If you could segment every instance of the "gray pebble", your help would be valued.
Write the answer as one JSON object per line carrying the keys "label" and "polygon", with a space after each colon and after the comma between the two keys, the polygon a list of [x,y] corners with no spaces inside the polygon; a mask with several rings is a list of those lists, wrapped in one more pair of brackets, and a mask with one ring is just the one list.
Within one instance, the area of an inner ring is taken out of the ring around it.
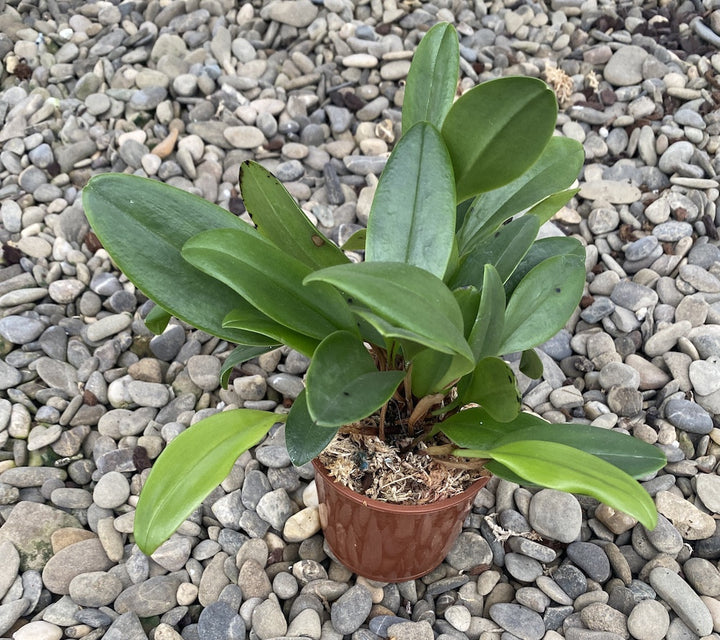
{"label": "gray pebble", "polygon": [[493,621],[510,633],[523,640],[539,640],[545,635],[545,627],[541,616],[537,613],[518,604],[502,603],[492,604],[489,610],[489,614]]}
{"label": "gray pebble", "polygon": [[665,407],[665,414],[667,419],[676,427],[690,433],[704,434],[712,432],[713,427],[713,422],[711,417],[706,410],[696,403],[689,400],[674,398],[669,401]]}
{"label": "gray pebble", "polygon": [[570,494],[548,489],[543,489],[534,495],[531,500],[528,519],[533,529],[545,537],[567,543],[574,541],[579,535],[582,522],[582,510],[576,498]]}
{"label": "gray pebble", "polygon": [[568,556],[588,577],[597,582],[602,583],[606,582],[610,577],[611,573],[609,560],[602,547],[598,545],[587,542],[575,541],[568,546],[567,551]]}
{"label": "gray pebble", "polygon": [[369,614],[372,607],[372,599],[369,591],[364,587],[360,585],[355,585],[349,589],[334,602],[331,607],[331,619],[333,626],[339,633],[346,634],[350,634],[357,630],[363,623]]}
{"label": "gray pebble", "polygon": [[713,620],[706,606],[699,597],[681,577],[669,569],[662,567],[657,567],[650,572],[650,583],[655,590],[672,608],[675,612],[690,629],[699,636],[709,635],[713,629]]}

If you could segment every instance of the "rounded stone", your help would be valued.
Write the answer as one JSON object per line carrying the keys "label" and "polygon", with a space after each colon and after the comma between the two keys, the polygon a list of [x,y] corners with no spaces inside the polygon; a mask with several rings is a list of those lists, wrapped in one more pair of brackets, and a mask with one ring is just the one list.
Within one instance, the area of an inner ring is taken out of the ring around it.
{"label": "rounded stone", "polygon": [[638,640],[662,640],[667,632],[670,622],[669,614],[663,605],[656,600],[646,599],[637,603],[630,613],[627,620],[627,628],[631,635]]}
{"label": "rounded stone", "polygon": [[533,529],[545,537],[566,543],[572,542],[578,538],[582,523],[582,510],[576,498],[571,494],[549,489],[542,489],[531,498],[528,519]]}

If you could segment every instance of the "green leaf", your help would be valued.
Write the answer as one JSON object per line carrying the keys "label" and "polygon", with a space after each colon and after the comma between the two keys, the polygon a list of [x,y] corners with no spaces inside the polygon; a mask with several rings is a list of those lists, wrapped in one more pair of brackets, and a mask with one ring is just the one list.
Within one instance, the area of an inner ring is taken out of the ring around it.
{"label": "green leaf", "polygon": [[270,351],[281,345],[274,345],[272,346],[238,346],[232,352],[223,362],[220,373],[220,380],[222,388],[227,388],[229,383],[229,378],[233,369],[247,361]]}
{"label": "green leaf", "polygon": [[546,259],[560,255],[578,256],[584,263],[585,257],[585,249],[578,239],[569,237],[549,237],[535,241],[513,273],[505,282],[506,295],[510,296],[519,283],[531,269],[538,265]]}
{"label": "green leaf", "polygon": [[159,335],[163,333],[167,327],[172,315],[156,304],[149,312],[146,316],[144,321],[147,328],[154,334]]}
{"label": "green leaf", "polygon": [[412,391],[415,396],[419,397],[447,390],[452,383],[473,370],[473,362],[462,356],[441,353],[432,349],[424,349],[412,356],[411,361],[412,365],[411,384]]}
{"label": "green leaf", "polygon": [[428,31],[417,46],[406,82],[402,113],[402,129],[404,134],[417,122],[426,121],[440,128],[453,102],[457,89],[459,61],[459,49],[457,36],[453,26],[446,23],[439,23]]}
{"label": "green leaf", "polygon": [[306,397],[310,416],[320,426],[333,427],[356,422],[370,415],[388,401],[405,376],[405,371],[378,371],[376,364],[360,338],[346,331],[339,331],[330,335],[322,341],[316,350],[307,373],[306,384]]}
{"label": "green leaf", "polygon": [[504,436],[515,431],[536,425],[539,418],[527,413],[519,413],[510,422],[502,423],[492,418],[484,408],[474,407],[459,412],[442,421],[439,425],[439,429],[457,445],[464,448],[475,449],[486,449],[492,447]]}
{"label": "green leaf", "polygon": [[519,368],[522,373],[532,379],[538,379],[542,377],[544,370],[544,365],[534,349],[527,349],[522,352]]}
{"label": "green leaf", "polygon": [[320,454],[335,436],[339,428],[320,427],[310,416],[307,405],[306,390],[303,390],[295,400],[287,417],[285,429],[285,436],[286,446],[292,463],[296,466],[302,466]]}
{"label": "green leaf", "polygon": [[484,269],[483,284],[483,289],[476,319],[468,340],[476,361],[488,356],[501,355],[499,348],[501,344],[504,330],[504,319],[506,302],[502,282],[498,273],[493,265],[487,264]]}
{"label": "green leaf", "polygon": [[544,441],[524,440],[502,444],[485,450],[461,450],[455,454],[470,457],[490,458],[496,460],[521,477],[541,486],[563,491],[591,496],[615,509],[622,511],[636,518],[648,529],[653,529],[657,522],[657,513],[653,500],[643,488],[629,475],[602,459],[564,444]]}
{"label": "green leaf", "polygon": [[323,285],[302,286],[303,278],[311,272],[310,268],[288,255],[265,240],[254,229],[252,235],[229,229],[222,229],[201,233],[187,241],[182,250],[183,257],[196,267],[231,287],[265,315],[296,332],[315,338],[321,339],[339,329],[353,329],[354,323],[349,308],[340,295],[330,287]]}
{"label": "green leaf", "polygon": [[181,248],[188,239],[205,230],[232,228],[238,233],[255,232],[250,226],[227,211],[201,198],[160,182],[125,174],[104,174],[92,178],[83,191],[83,204],[87,218],[101,242],[119,268],[146,295],[172,315],[211,334],[235,343],[245,343],[249,336],[245,333],[222,327],[222,318],[233,309],[250,306],[245,300],[229,287],[196,269],[181,257]]}
{"label": "green leaf", "polygon": [[534,242],[539,230],[539,220],[532,216],[523,216],[502,226],[490,236],[469,247],[466,254],[462,255],[460,261],[460,266],[450,280],[450,286],[456,287],[471,284],[482,290],[484,269],[487,264],[494,265],[503,283],[510,276]]}
{"label": "green leaf", "polygon": [[468,336],[474,325],[476,319],[481,297],[477,288],[471,285],[468,285],[463,287],[453,290],[453,294],[461,310],[463,318],[463,333]]}
{"label": "green leaf", "polygon": [[[558,136],[550,138],[537,161],[518,177],[505,185],[476,197],[465,219],[459,235],[460,251],[465,252],[467,246],[491,234],[506,220],[554,195],[558,191],[567,189],[576,179],[583,164],[584,156],[582,145],[574,140]],[[560,204],[550,215],[554,214],[567,200]],[[537,217],[545,209],[544,207],[536,212]]]}
{"label": "green leaf", "polygon": [[506,77],[485,82],[467,92],[453,104],[446,117],[441,131],[449,150],[455,172],[458,203],[479,193],[496,189],[520,176],[535,163],[553,134],[557,113],[557,106],[554,94],[543,81],[526,77]]}
{"label": "green leaf", "polygon": [[242,409],[218,413],[195,424],[173,439],[154,464],[142,490],[135,514],[134,527],[135,541],[142,551],[149,555],[170,536],[220,482],[224,480],[238,457],[245,451],[258,443],[275,423],[283,419],[281,415],[258,411]]}
{"label": "green leaf", "polygon": [[463,334],[463,316],[452,293],[441,280],[424,270],[414,266],[400,263],[365,262],[331,267],[316,272],[306,277],[305,282],[326,282],[343,291],[351,304],[360,303],[391,325],[423,337],[427,345],[439,351],[459,354],[471,359],[472,354]]}
{"label": "green leaf", "polygon": [[298,351],[304,355],[311,357],[319,342],[318,338],[313,338],[293,330],[271,319],[255,309],[249,310],[235,310],[227,314],[222,326],[256,332],[273,339],[275,344],[279,343],[284,344]]}
{"label": "green leaf", "polygon": [[342,250],[347,251],[365,251],[367,230],[368,229],[362,228],[354,232],[342,246]]}
{"label": "green leaf", "polygon": [[452,251],[455,229],[455,194],[453,170],[447,149],[439,132],[429,123],[419,122],[403,135],[395,147],[381,175],[371,209],[367,226],[366,261],[402,262],[420,267],[441,278],[444,274]]}
{"label": "green leaf", "polygon": [[565,324],[578,304],[582,294],[585,281],[584,261],[574,256],[561,255],[546,260],[531,270],[518,285],[508,303],[505,315],[505,327],[502,345],[500,349],[503,354],[524,350],[542,343],[554,336]]}
{"label": "green leaf", "polygon": [[539,202],[529,209],[525,215],[531,215],[537,217],[542,225],[548,221],[575,195],[579,192],[579,188],[570,188],[550,195]]}
{"label": "green leaf", "polygon": [[259,232],[271,241],[275,246],[312,269],[316,269],[348,262],[347,258],[340,249],[319,231],[310,221],[280,181],[271,173],[259,164],[249,160],[242,163],[240,170],[240,189],[245,206]]}
{"label": "green leaf", "polygon": [[519,413],[521,401],[515,376],[511,368],[501,358],[493,357],[486,357],[478,362],[472,375],[464,379],[458,389],[458,394],[463,404],[472,403],[478,403],[493,419],[502,423],[506,423],[513,420]]}
{"label": "green leaf", "polygon": [[601,458],[634,478],[642,478],[654,473],[665,466],[666,459],[663,453],[656,447],[631,436],[594,426],[578,424],[553,424],[531,415],[535,422],[522,427],[516,426],[508,431],[496,441],[496,445],[522,440],[539,440],[564,444]]}

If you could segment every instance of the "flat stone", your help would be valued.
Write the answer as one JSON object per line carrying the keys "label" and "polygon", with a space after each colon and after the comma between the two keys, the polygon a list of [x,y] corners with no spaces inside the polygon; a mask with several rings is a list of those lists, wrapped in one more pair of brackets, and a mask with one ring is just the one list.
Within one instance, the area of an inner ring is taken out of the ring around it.
{"label": "flat stone", "polygon": [[639,601],[630,613],[627,620],[627,628],[631,635],[638,640],[662,640],[666,635],[670,622],[669,614],[663,605],[656,600],[648,599]]}
{"label": "flat stone", "polygon": [[683,622],[687,625],[690,630],[700,636],[709,635],[713,629],[713,621],[707,607],[689,585],[678,575],[665,567],[657,567],[650,572],[649,580],[651,585],[661,598],[667,602]]}
{"label": "flat stone", "polygon": [[210,604],[201,611],[198,621],[198,629],[199,637],[205,640],[244,640],[246,637],[246,626],[240,615],[235,611],[231,607],[228,603],[221,600]]}
{"label": "flat stone", "polygon": [[0,529],[0,540],[4,539],[10,541],[20,554],[20,571],[41,570],[52,556],[51,534],[57,530],[66,527],[82,528],[81,523],[73,516],[50,506],[33,502],[23,501],[14,505],[5,523]]}
{"label": "flat stone", "polygon": [[93,538],[72,544],[62,549],[50,558],[43,570],[42,575],[43,583],[47,589],[53,593],[65,595],[69,594],[69,586],[72,579],[81,574],[96,571],[106,571],[113,564],[108,558],[98,538]]}
{"label": "flat stone", "polygon": [[621,47],[615,51],[603,70],[603,77],[612,85],[621,87],[636,85],[641,83],[643,79],[642,66],[649,54],[642,47],[631,45]]}
{"label": "flat stone", "polygon": [[567,543],[571,542],[578,538],[582,522],[582,510],[576,498],[570,494],[549,489],[542,489],[531,498],[528,519],[531,525],[538,533],[545,537]]}
{"label": "flat stone", "polygon": [[299,28],[306,27],[311,24],[316,17],[319,11],[318,7],[309,0],[275,0],[267,5],[261,10],[260,14],[263,19],[268,19]]}
{"label": "flat stone", "polygon": [[609,579],[611,574],[611,570],[609,560],[602,547],[588,542],[576,541],[570,544],[567,549],[568,557],[589,577],[599,583],[603,583]]}
{"label": "flat stone", "polygon": [[665,407],[665,415],[668,421],[676,427],[689,433],[706,434],[711,432],[713,428],[713,422],[709,413],[699,405],[694,402],[680,398],[674,398],[669,401]]}
{"label": "flat stone", "polygon": [[128,612],[121,615],[114,620],[103,636],[103,640],[147,640],[147,636],[139,619],[135,612]]}
{"label": "flat stone", "polygon": [[698,496],[704,505],[710,512],[720,514],[720,476],[709,473],[699,473],[695,478],[695,488]]}
{"label": "flat stone", "polygon": [[459,571],[466,571],[476,566],[489,565],[492,563],[492,551],[486,540],[478,533],[470,531],[465,531],[460,534],[447,555],[446,560],[453,568]]}
{"label": "flat stone", "polygon": [[364,587],[360,585],[355,585],[348,590],[335,601],[331,607],[331,618],[332,624],[336,631],[342,634],[352,634],[361,626],[370,613],[372,606],[372,599],[369,591]]}
{"label": "flat stone", "polygon": [[538,613],[517,604],[505,603],[498,603],[492,605],[489,610],[489,614],[493,621],[495,622],[505,630],[522,640],[539,640],[545,635],[545,626],[542,618]]}
{"label": "flat stone", "polygon": [[711,516],[702,512],[690,502],[667,491],[659,491],[655,497],[658,512],[668,518],[678,530],[685,540],[701,540],[709,537],[715,532],[715,521]]}
{"label": "flat stone", "polygon": [[0,538],[0,557],[3,561],[0,565],[0,600],[3,598],[13,584],[18,574],[20,566],[20,555],[18,551],[10,540]]}
{"label": "flat stone", "polygon": [[145,581],[127,588],[115,599],[114,609],[121,614],[132,611],[142,618],[163,614],[177,605],[176,593],[182,581],[181,575],[171,574],[152,577]]}
{"label": "flat stone", "polygon": [[117,576],[103,571],[97,571],[80,574],[74,577],[69,584],[69,594],[76,604],[86,607],[100,607],[112,604],[124,588],[121,581]]}
{"label": "flat stone", "polygon": [[630,204],[639,200],[641,196],[641,190],[628,182],[602,180],[583,183],[580,188],[579,196],[588,200],[601,200],[614,204]]}

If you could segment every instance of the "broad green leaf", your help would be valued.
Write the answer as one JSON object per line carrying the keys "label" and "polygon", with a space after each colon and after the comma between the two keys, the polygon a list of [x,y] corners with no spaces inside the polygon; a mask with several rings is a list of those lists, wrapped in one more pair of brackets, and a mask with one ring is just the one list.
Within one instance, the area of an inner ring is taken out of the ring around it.
{"label": "broad green leaf", "polygon": [[394,326],[424,337],[429,346],[437,350],[459,354],[471,359],[472,354],[463,334],[463,319],[461,311],[452,293],[441,280],[424,270],[414,266],[400,263],[374,262],[364,262],[352,264],[334,266],[316,272],[306,277],[305,282],[326,282],[343,291],[350,304],[360,303],[368,308],[375,314]]}
{"label": "broad green leaf", "polygon": [[490,264],[494,266],[503,282],[507,280],[534,242],[539,230],[539,220],[532,216],[523,216],[502,226],[491,235],[475,244],[468,247],[468,252],[461,256],[458,269],[450,280],[450,286],[455,287],[467,285],[473,285],[482,290],[485,265]]}
{"label": "broad green leaf", "polygon": [[231,228],[240,233],[255,231],[249,225],[227,211],[199,197],[157,181],[125,174],[104,174],[92,178],[83,191],[83,205],[90,224],[115,263],[142,292],[172,315],[211,334],[236,343],[245,343],[248,337],[246,333],[222,327],[222,319],[232,309],[248,307],[249,303],[229,287],[195,268],[181,257],[181,248],[188,239],[205,230]]}
{"label": "broad green leaf", "polygon": [[159,335],[163,333],[167,327],[172,315],[156,304],[149,312],[146,316],[144,321],[147,328],[154,334]]}
{"label": "broad green leaf", "polygon": [[307,373],[306,382],[306,396],[309,414],[318,425],[325,427],[334,427],[358,421],[370,415],[389,400],[405,376],[405,371],[379,371],[372,357],[359,337],[345,331],[339,331],[330,335],[322,341],[316,350]]}
{"label": "broad green leaf", "polygon": [[496,460],[521,477],[538,485],[558,490],[591,496],[613,508],[631,515],[637,519],[648,529],[653,529],[657,522],[657,513],[653,500],[643,488],[629,475],[602,459],[582,451],[555,442],[524,440],[515,442],[510,442],[484,450],[458,450],[455,454],[469,457],[490,458]]}
{"label": "broad green leaf", "polygon": [[472,449],[486,449],[494,445],[504,436],[515,431],[536,425],[539,418],[527,413],[518,413],[513,420],[503,423],[493,419],[487,411],[479,407],[475,407],[460,411],[439,423],[439,430],[449,437],[454,443],[460,447]]}
{"label": "broad green leaf", "polygon": [[227,314],[223,322],[223,326],[238,329],[257,332],[272,339],[274,344],[280,343],[288,346],[311,358],[315,349],[319,343],[319,339],[305,335],[271,319],[255,309],[250,310],[235,310]]}
{"label": "broad green leaf", "polygon": [[242,163],[240,170],[240,190],[246,208],[258,230],[278,248],[313,269],[349,262],[343,252],[319,231],[310,221],[293,198],[278,179],[258,163],[249,160]]}
{"label": "broad green leaf", "polygon": [[430,349],[423,349],[413,356],[411,360],[412,365],[411,382],[412,391],[415,396],[419,397],[447,390],[452,383],[473,370],[473,362],[462,356],[447,354]]}
{"label": "broad green leaf", "polygon": [[395,147],[380,177],[369,216],[365,252],[366,261],[402,262],[420,267],[441,278],[445,273],[452,250],[455,230],[455,192],[453,170],[449,155],[441,136],[435,127],[425,122],[419,122],[403,135]]}
{"label": "broad green leaf", "polygon": [[463,320],[464,334],[468,336],[474,325],[476,319],[481,297],[477,288],[471,285],[469,285],[453,290],[453,294],[462,312]]}
{"label": "broad green leaf", "polygon": [[[568,188],[578,176],[584,160],[583,146],[575,140],[558,136],[550,138],[537,161],[518,177],[511,182],[477,197],[465,217],[459,236],[460,249],[464,253],[469,245],[491,234],[506,220],[543,201],[557,192]],[[559,204],[551,216],[568,200]],[[542,210],[535,212],[538,215]]]}
{"label": "broad green leaf", "polygon": [[231,228],[201,233],[187,241],[182,250],[183,257],[196,267],[231,287],[265,315],[296,332],[315,338],[321,339],[339,329],[352,329],[354,323],[349,308],[340,295],[330,287],[323,285],[302,286],[303,278],[311,273],[311,269],[265,240],[257,240],[262,236],[253,229],[253,234],[239,233]]}
{"label": "broad green leaf", "polygon": [[525,77],[505,77],[482,83],[459,98],[449,110],[442,127],[442,134],[449,150],[455,172],[458,203],[479,193],[496,189],[518,178],[536,162],[553,134],[557,113],[557,103],[553,92],[541,80]]}
{"label": "broad green leaf", "polygon": [[468,340],[476,361],[488,356],[502,355],[499,350],[504,330],[504,320],[506,299],[501,279],[497,271],[492,264],[485,265],[483,280],[483,289],[476,319]]}
{"label": "broad green leaf", "polygon": [[292,463],[296,466],[302,466],[320,454],[335,436],[339,428],[320,427],[310,416],[307,405],[306,390],[303,390],[295,400],[287,417],[285,428],[285,436],[286,446]]}
{"label": "broad green leaf", "polygon": [[354,232],[342,246],[341,249],[345,251],[365,251],[367,230],[366,228],[361,228]]}
{"label": "broad green leaf", "polygon": [[584,261],[575,256],[560,255],[546,260],[531,270],[516,287],[508,303],[505,315],[505,327],[502,344],[500,348],[502,353],[521,351],[541,344],[557,333],[565,324],[578,304],[582,294],[585,281]]}
{"label": "broad green leaf", "polygon": [[501,358],[493,357],[486,357],[478,362],[472,374],[463,380],[458,389],[458,395],[462,403],[477,403],[495,420],[505,424],[518,416],[521,400],[517,387],[516,379],[512,370]]}
{"label": "broad green leaf", "polygon": [[531,215],[538,218],[541,225],[548,221],[575,195],[579,192],[579,188],[572,188],[557,192],[543,199],[528,210],[525,215]]}
{"label": "broad green leaf", "polygon": [[275,423],[284,419],[280,415],[259,411],[240,409],[215,414],[193,425],[173,439],[155,462],[142,490],[135,514],[134,527],[135,541],[142,551],[149,555],[172,534],[216,486],[222,482],[230,471],[238,456],[261,440]]}
{"label": "broad green leaf", "polygon": [[522,440],[539,440],[564,444],[596,456],[617,467],[634,478],[642,478],[654,473],[665,466],[666,459],[663,453],[656,447],[631,436],[594,426],[578,424],[556,424],[548,423],[540,418],[531,415],[535,423],[509,430],[496,441],[496,445]]}
{"label": "broad green leaf", "polygon": [[426,121],[440,128],[453,102],[456,93],[459,63],[459,49],[457,36],[453,26],[446,23],[439,23],[428,31],[417,46],[406,82],[402,113],[402,129],[404,134],[408,132],[412,126],[421,121]]}
{"label": "broad green leaf", "polygon": [[560,255],[571,255],[576,256],[584,262],[585,258],[585,250],[583,246],[576,238],[566,237],[549,237],[535,241],[513,273],[505,282],[506,295],[511,295],[515,288],[530,270],[545,260]]}
{"label": "broad green leaf", "polygon": [[227,388],[229,383],[229,378],[233,369],[237,366],[242,364],[247,361],[270,351],[281,345],[273,345],[271,346],[238,346],[232,352],[223,362],[220,373],[220,380],[222,388]]}
{"label": "broad green leaf", "polygon": [[522,373],[532,379],[538,379],[543,376],[544,368],[542,361],[535,350],[531,348],[522,352],[519,368]]}

